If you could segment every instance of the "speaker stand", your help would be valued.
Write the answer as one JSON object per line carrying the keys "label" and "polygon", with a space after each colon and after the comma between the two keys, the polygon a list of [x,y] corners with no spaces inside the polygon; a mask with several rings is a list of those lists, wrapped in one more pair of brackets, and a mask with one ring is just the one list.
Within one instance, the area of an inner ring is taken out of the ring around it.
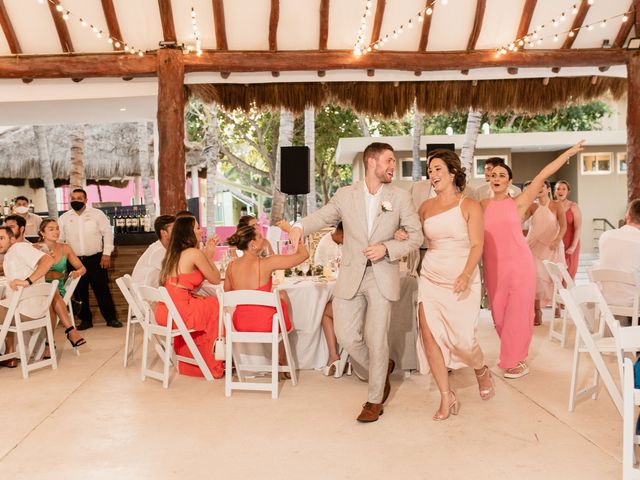
{"label": "speaker stand", "polygon": [[298,204],[298,194],[294,195],[294,223],[297,222]]}

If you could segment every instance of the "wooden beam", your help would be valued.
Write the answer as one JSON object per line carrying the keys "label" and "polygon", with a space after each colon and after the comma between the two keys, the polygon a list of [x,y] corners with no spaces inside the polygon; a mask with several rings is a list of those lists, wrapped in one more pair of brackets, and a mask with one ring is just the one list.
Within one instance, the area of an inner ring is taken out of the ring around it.
{"label": "wooden beam", "polygon": [[635,30],[635,35],[636,37],[640,37],[640,0],[633,0],[633,15]]}
{"label": "wooden beam", "polygon": [[[626,22],[622,23],[620,28],[612,45],[612,48],[622,48],[624,45],[633,27],[635,22],[640,16],[636,13],[640,7],[640,5],[635,5],[636,8],[634,10],[634,3],[637,3],[636,0],[632,0],[630,5],[628,11],[631,11],[631,14]],[[636,32],[640,32],[640,31],[636,26]],[[636,33],[636,35],[640,35],[640,33]]]}
{"label": "wooden beam", "polygon": [[[537,4],[537,0],[526,0],[523,9],[521,16],[520,21],[516,35],[516,39],[521,39],[529,32],[534,11]],[[512,71],[507,72],[513,74],[518,74],[518,69],[513,67]]]}
{"label": "wooden beam", "polygon": [[61,13],[56,10],[56,6],[60,3],[58,2],[53,3],[48,1],[47,3],[49,7],[55,26],[59,39],[63,52],[70,53],[74,51],[74,48],[72,43],[67,25],[64,19],[62,18]]}
{"label": "wooden beam", "polygon": [[18,40],[4,3],[4,0],[0,0],[0,25],[3,31],[9,47],[12,54],[18,54],[22,53],[21,47]]}
{"label": "wooden beam", "polygon": [[564,49],[570,49],[575,41],[583,24],[587,14],[591,6],[587,0],[582,0],[579,8],[577,13],[574,18],[571,28],[574,34],[573,36],[567,35],[567,36],[561,48]]}
{"label": "wooden beam", "polygon": [[372,30],[370,44],[375,43],[380,37],[382,21],[383,21],[384,13],[386,5],[386,0],[378,0],[376,5],[376,9]]}
{"label": "wooden beam", "polygon": [[213,8],[215,29],[216,41],[216,48],[219,50],[228,50],[228,46],[227,42],[226,31],[224,8],[223,0],[213,0]]}
{"label": "wooden beam", "polygon": [[476,46],[482,27],[485,12],[486,8],[486,0],[477,0],[476,7],[474,22],[473,26],[468,42],[467,47],[467,51],[475,50]]}
{"label": "wooden beam", "polygon": [[186,208],[185,181],[184,114],[185,97],[184,92],[184,55],[180,49],[160,49],[157,53],[158,91],[158,99],[157,118],[159,141],[158,171],[159,185],[160,208],[161,214],[173,214],[178,211]]}
{"label": "wooden beam", "polygon": [[640,130],[640,51],[634,51],[629,54],[627,65],[627,75],[628,87],[627,97],[628,101],[627,118],[627,163],[628,169],[627,174],[628,196],[629,201],[640,198],[640,137],[637,135]]}
{"label": "wooden beam", "polygon": [[[418,49],[419,52],[425,52],[427,48],[430,30],[431,22],[433,16],[433,12],[430,16],[423,13],[423,19],[424,17],[422,28]],[[427,0],[425,7],[425,9],[429,7],[433,10],[435,9],[435,2],[432,2],[432,0]]]}
{"label": "wooden beam", "polygon": [[280,4],[279,0],[271,0],[271,5],[269,23],[269,35],[268,39],[269,45],[269,50],[273,51],[277,51],[277,33],[279,20]]}
{"label": "wooden beam", "polygon": [[[426,52],[381,51],[373,55],[354,56],[352,50],[304,51],[229,51],[205,50],[202,56],[186,55],[184,59],[185,72],[240,72],[307,71],[355,69],[362,70],[374,69],[408,71],[429,71],[471,69],[499,67],[504,68],[515,67],[520,68],[585,67],[624,65],[629,53],[621,49],[569,49],[515,51],[498,57],[494,50]],[[156,53],[149,53],[143,56],[115,53],[102,54],[48,55],[26,56],[0,56],[0,78],[59,78],[118,77],[129,76],[136,77],[156,75]]]}
{"label": "wooden beam", "polygon": [[121,50],[123,47],[123,37],[121,33],[114,5],[112,0],[101,0],[103,10],[109,32],[110,37],[115,40],[121,42],[120,48],[116,46],[114,41],[112,45],[114,50]]}
{"label": "wooden beam", "polygon": [[162,26],[164,41],[169,42],[177,42],[177,38],[175,30],[174,20],[172,10],[171,0],[158,0],[158,4],[159,8]]}
{"label": "wooden beam", "polygon": [[319,42],[319,50],[323,51],[327,50],[329,27],[329,22],[330,0],[321,0],[320,7],[320,19]]}

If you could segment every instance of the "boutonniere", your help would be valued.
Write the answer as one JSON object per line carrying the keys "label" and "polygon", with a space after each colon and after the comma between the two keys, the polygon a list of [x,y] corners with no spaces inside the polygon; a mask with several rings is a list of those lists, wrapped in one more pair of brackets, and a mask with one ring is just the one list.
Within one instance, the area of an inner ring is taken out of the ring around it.
{"label": "boutonniere", "polygon": [[387,212],[391,212],[393,211],[393,207],[391,203],[388,201],[383,201],[381,204],[382,211],[386,213]]}

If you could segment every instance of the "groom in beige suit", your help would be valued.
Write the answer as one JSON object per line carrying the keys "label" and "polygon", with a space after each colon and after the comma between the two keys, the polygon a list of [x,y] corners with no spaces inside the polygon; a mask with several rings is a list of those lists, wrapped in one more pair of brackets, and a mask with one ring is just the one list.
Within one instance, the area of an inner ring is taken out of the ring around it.
{"label": "groom in beige suit", "polygon": [[[333,304],[336,337],[355,362],[368,371],[368,399],[357,421],[375,422],[383,412],[383,404],[390,392],[389,377],[395,365],[389,358],[388,334],[391,302],[399,299],[400,285],[398,259],[422,245],[423,237],[415,207],[408,192],[391,185],[396,164],[393,148],[389,144],[374,142],[364,150],[365,180],[338,190],[326,206],[295,224],[289,236],[292,244],[297,246],[301,237],[343,221],[344,237],[340,274],[335,287]],[[394,240],[394,234],[401,226],[408,233],[408,239],[404,241]]]}

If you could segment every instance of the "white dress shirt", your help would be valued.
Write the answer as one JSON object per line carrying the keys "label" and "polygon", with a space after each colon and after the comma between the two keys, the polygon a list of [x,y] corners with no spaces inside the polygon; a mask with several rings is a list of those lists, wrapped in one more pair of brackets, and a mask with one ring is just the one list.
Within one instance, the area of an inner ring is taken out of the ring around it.
{"label": "white dress shirt", "polygon": [[[489,199],[494,197],[494,193],[491,187],[490,181],[486,183],[475,189],[474,195],[476,200],[480,202],[481,200],[485,199]],[[513,198],[522,193],[522,190],[518,187],[514,185],[510,185],[507,191],[508,195]]]}
{"label": "white dress shirt", "polygon": [[134,268],[131,276],[134,283],[140,286],[147,286],[155,288],[159,287],[159,281],[162,264],[166,251],[166,249],[159,240],[150,245],[138,260]]}
{"label": "white dress shirt", "polygon": [[367,219],[368,233],[370,237],[372,231],[374,222],[377,216],[378,210],[380,207],[380,199],[384,184],[381,184],[376,193],[371,195],[365,181],[363,182],[365,199],[365,210],[367,215]]}
{"label": "white dress shirt", "polygon": [[[640,280],[640,228],[629,225],[625,225],[620,228],[603,232],[599,239],[599,257],[598,268],[633,272]],[[632,306],[635,293],[633,286],[603,284],[602,292],[606,300],[613,305]]]}
{"label": "white dress shirt", "polygon": [[[4,256],[3,265],[4,273],[8,284],[13,280],[24,280],[32,274],[35,270],[39,261],[45,254],[28,243],[24,242],[19,242],[12,244]],[[22,314],[32,318],[37,318],[44,314],[47,307],[46,297],[37,297],[20,303],[18,310]],[[6,298],[0,302],[0,304],[8,308],[11,297],[14,292],[7,284],[6,292]],[[44,276],[33,282],[36,283],[44,282]]]}
{"label": "white dress shirt", "polygon": [[79,214],[73,210],[66,211],[58,220],[61,233],[60,240],[70,245],[76,255],[81,256],[90,256],[102,252],[103,255],[111,255],[114,248],[113,241],[113,234],[109,220],[103,212],[97,209],[87,206],[83,213]]}
{"label": "white dress shirt", "polygon": [[333,260],[341,256],[341,246],[334,241],[333,241],[331,233],[327,233],[319,241],[314,254],[314,264],[324,266]]}

